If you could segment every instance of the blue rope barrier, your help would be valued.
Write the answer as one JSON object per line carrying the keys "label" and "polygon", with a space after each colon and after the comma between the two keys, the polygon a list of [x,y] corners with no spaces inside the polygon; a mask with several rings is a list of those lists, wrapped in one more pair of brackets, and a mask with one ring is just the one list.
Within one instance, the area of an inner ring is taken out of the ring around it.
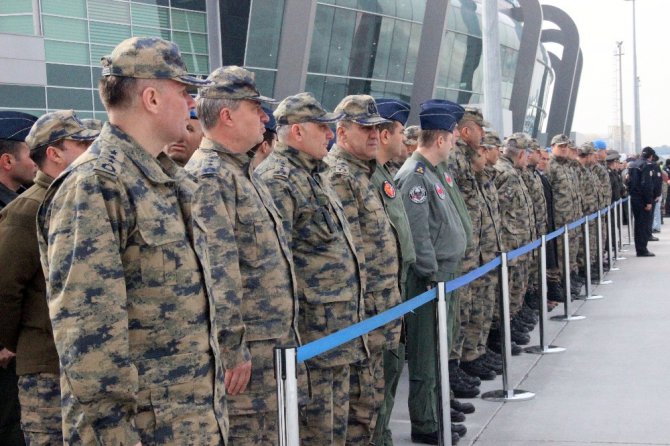
{"label": "blue rope barrier", "polygon": [[482,276],[486,274],[497,267],[501,264],[501,257],[497,257],[491,261],[464,275],[450,281],[446,282],[446,292],[451,292],[459,288],[468,284]]}
{"label": "blue rope barrier", "polygon": [[568,229],[571,230],[576,228],[580,226],[586,222],[586,218],[584,217],[572,223],[568,224]]}
{"label": "blue rope barrier", "polygon": [[508,260],[512,260],[525,254],[535,249],[541,245],[541,240],[538,239],[528,244],[511,251],[508,254]]}
{"label": "blue rope barrier", "polygon": [[566,228],[562,227],[546,235],[545,240],[548,241],[552,240],[560,236],[564,233],[565,229]]}

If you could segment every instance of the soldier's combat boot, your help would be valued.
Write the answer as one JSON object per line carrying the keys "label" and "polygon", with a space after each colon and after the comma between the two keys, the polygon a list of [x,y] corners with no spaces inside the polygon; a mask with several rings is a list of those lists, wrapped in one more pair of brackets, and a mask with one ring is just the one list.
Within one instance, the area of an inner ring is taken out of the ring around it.
{"label": "soldier's combat boot", "polygon": [[454,360],[449,360],[449,372],[450,384],[459,382],[463,382],[470,386],[478,386],[482,383],[479,378],[475,376],[471,376],[465,373],[458,365],[458,361]]}
{"label": "soldier's combat boot", "polygon": [[478,377],[482,380],[493,380],[496,376],[496,372],[490,368],[486,366],[484,362],[478,358],[475,360],[466,362],[461,360],[460,367],[465,373],[469,375]]}
{"label": "soldier's combat boot", "polygon": [[465,414],[471,414],[475,412],[475,407],[472,403],[462,402],[456,399],[451,399],[450,402],[450,407],[455,410],[456,410]]}
{"label": "soldier's combat boot", "polygon": [[451,431],[457,433],[459,437],[462,437],[466,435],[467,431],[467,429],[465,425],[451,423]]}
{"label": "soldier's combat boot", "polygon": [[522,332],[512,329],[511,332],[511,338],[513,342],[519,345],[527,345],[530,341],[530,336],[526,333]]}

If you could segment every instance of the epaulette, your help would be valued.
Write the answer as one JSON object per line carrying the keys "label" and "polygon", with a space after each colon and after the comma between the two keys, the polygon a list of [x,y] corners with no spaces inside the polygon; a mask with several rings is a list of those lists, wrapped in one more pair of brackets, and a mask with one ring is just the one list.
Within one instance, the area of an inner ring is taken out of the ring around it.
{"label": "epaulette", "polygon": [[275,178],[284,179],[288,180],[290,169],[283,160],[278,162],[276,166],[273,170],[273,175]]}
{"label": "epaulette", "polygon": [[108,175],[115,177],[119,175],[124,156],[123,152],[115,148],[109,148],[108,150],[103,150],[99,153],[94,166],[94,170],[98,172],[102,172]]}
{"label": "epaulette", "polygon": [[336,175],[345,176],[349,176],[350,171],[348,166],[347,163],[341,160],[338,160],[334,167],[334,174]]}
{"label": "epaulette", "polygon": [[424,175],[422,174],[425,174],[426,167],[424,162],[418,161],[414,169],[414,172]]}
{"label": "epaulette", "polygon": [[202,150],[203,156],[202,162],[200,170],[200,176],[209,176],[216,175],[220,168],[221,164],[221,160],[214,150]]}

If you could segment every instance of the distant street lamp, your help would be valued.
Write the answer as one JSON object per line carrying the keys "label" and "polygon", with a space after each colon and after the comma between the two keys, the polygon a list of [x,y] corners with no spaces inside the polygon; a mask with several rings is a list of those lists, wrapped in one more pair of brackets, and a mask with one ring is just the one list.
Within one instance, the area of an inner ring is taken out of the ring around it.
{"label": "distant street lamp", "polygon": [[622,49],[623,41],[617,41],[617,53],[614,55],[618,57],[618,81],[619,103],[619,122],[620,144],[620,151],[624,154],[624,131],[623,108],[623,94],[622,71],[622,58],[623,54]]}
{"label": "distant street lamp", "polygon": [[634,92],[634,107],[635,129],[635,142],[634,149],[636,153],[641,153],[641,140],[640,117],[639,87],[639,78],[637,72],[637,63],[636,40],[636,11],[635,6],[636,0],[624,0],[632,2],[633,10],[632,18],[633,20],[633,70]]}

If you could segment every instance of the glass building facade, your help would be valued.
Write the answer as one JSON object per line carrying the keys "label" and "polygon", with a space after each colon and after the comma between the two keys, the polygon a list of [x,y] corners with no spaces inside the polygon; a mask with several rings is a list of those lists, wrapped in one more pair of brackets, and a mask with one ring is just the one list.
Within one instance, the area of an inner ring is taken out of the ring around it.
{"label": "glass building facade", "polygon": [[[74,108],[81,117],[107,118],[97,93],[97,81],[100,76],[100,58],[110,53],[116,44],[130,36],[157,36],[177,42],[190,72],[207,75],[210,70],[208,51],[208,36],[205,0],[39,0],[40,11],[33,11],[33,0],[14,0],[0,2],[0,33],[43,36],[47,81],[45,86],[31,86],[16,84],[0,84],[0,109],[22,110],[38,115],[54,110]],[[41,29],[35,29],[34,23],[41,24]],[[39,14],[37,22],[34,14]]]}

